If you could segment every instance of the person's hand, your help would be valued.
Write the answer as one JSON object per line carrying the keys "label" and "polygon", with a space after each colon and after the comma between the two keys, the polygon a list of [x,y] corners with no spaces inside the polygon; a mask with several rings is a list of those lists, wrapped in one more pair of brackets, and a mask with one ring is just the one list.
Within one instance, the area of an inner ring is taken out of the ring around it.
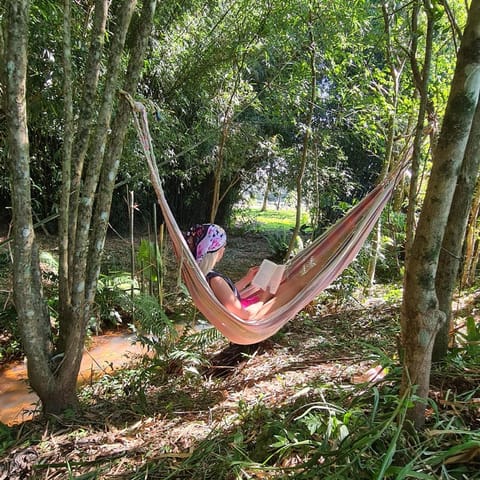
{"label": "person's hand", "polygon": [[252,281],[259,269],[258,265],[250,268],[249,269],[246,275],[245,274],[245,278],[248,282],[249,284]]}
{"label": "person's hand", "polygon": [[239,291],[241,292],[250,285],[257,272],[259,267],[251,267],[247,272],[241,279],[236,282],[236,286]]}

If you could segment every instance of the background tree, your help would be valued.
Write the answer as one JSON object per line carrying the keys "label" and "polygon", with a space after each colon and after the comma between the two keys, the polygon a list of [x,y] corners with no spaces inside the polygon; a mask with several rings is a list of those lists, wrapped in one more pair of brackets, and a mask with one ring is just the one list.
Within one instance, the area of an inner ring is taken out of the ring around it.
{"label": "background tree", "polygon": [[472,203],[470,210],[465,239],[465,245],[464,262],[462,266],[461,279],[460,285],[462,289],[472,286],[474,284],[475,280],[476,267],[478,263],[479,249],[478,240],[478,217],[480,209],[480,181],[477,177],[477,182],[475,188]]}

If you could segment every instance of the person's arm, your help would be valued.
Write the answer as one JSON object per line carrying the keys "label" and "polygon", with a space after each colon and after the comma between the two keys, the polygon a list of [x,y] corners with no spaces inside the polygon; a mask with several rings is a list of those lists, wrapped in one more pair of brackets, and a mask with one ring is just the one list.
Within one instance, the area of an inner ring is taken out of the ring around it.
{"label": "person's arm", "polygon": [[221,276],[216,276],[209,279],[210,286],[217,299],[224,305],[227,310],[241,318],[247,320],[251,319],[253,315],[249,310],[243,308],[241,303],[225,280]]}
{"label": "person's arm", "polygon": [[[234,293],[226,281],[220,276],[215,276],[210,279],[209,283],[213,292],[219,301],[224,305],[227,310],[241,318],[247,320],[253,319],[259,310],[263,307],[266,300],[270,299],[272,295],[266,292],[259,297],[258,301],[252,304],[247,307],[243,307],[241,302]],[[255,271],[252,276],[253,279]]]}

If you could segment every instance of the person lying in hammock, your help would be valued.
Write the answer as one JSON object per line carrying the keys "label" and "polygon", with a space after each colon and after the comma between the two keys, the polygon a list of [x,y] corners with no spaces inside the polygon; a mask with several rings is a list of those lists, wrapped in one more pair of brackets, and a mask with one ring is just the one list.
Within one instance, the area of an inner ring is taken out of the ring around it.
{"label": "person lying in hammock", "polygon": [[265,293],[265,295],[242,298],[242,293],[250,284],[258,270],[258,266],[250,268],[244,277],[234,283],[229,277],[214,270],[215,265],[221,260],[224,254],[227,240],[226,234],[223,228],[215,224],[194,224],[185,234],[186,242],[217,299],[232,313],[243,319],[248,320],[252,319],[259,310],[272,295]]}

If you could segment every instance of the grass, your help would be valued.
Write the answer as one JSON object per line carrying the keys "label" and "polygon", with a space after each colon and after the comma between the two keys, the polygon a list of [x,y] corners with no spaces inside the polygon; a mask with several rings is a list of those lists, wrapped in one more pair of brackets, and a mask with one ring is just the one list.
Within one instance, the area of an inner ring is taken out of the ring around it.
{"label": "grass", "polygon": [[[267,233],[280,230],[289,230],[295,226],[296,214],[295,209],[287,209],[276,210],[270,209],[266,211],[261,211],[257,208],[239,208],[234,211],[235,224],[241,228],[251,228],[260,233]],[[302,213],[301,220],[301,224],[309,224],[309,217],[307,213]]]}

